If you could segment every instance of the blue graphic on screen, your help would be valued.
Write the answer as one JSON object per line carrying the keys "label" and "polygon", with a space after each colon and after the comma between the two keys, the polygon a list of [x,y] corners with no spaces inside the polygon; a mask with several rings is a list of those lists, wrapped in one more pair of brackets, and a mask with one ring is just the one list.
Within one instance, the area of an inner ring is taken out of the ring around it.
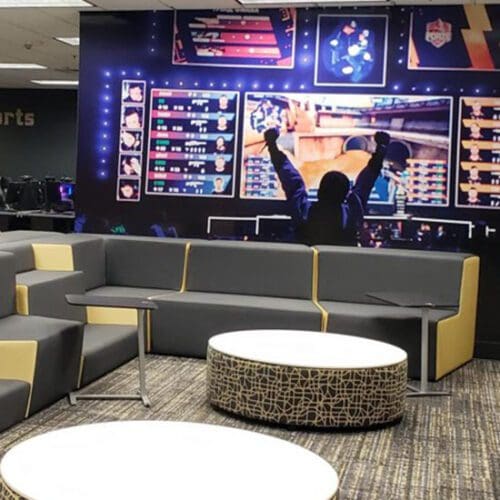
{"label": "blue graphic on screen", "polygon": [[375,16],[371,17],[359,16],[326,16],[318,16],[318,52],[316,72],[316,85],[384,85],[385,74],[386,16]]}

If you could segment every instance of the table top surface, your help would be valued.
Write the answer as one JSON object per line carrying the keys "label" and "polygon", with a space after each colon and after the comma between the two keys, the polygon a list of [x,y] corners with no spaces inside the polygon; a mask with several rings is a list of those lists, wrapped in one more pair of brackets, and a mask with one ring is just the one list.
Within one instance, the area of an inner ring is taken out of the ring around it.
{"label": "table top surface", "polygon": [[306,331],[286,330],[248,330],[221,334],[210,338],[209,346],[215,350],[231,356],[264,363],[311,368],[351,369],[362,368],[373,368],[394,365],[407,359],[406,352],[395,346],[379,341],[354,336]]}
{"label": "table top surface", "polygon": [[64,219],[75,219],[75,211],[56,212],[52,211],[36,210],[24,210],[4,209],[0,209],[0,215],[12,216],[19,217],[36,217],[41,218]]}
{"label": "table top surface", "polygon": [[438,307],[447,308],[451,308],[458,307],[458,304],[448,298],[439,296],[439,293],[433,294],[418,292],[379,291],[375,291],[366,293],[367,296],[377,299],[388,304],[404,307],[413,307],[420,308],[425,307],[434,308]]}
{"label": "table top surface", "polygon": [[125,421],[85,425],[58,430],[37,436],[15,446],[6,454],[0,464],[0,473],[7,485],[16,493],[33,500],[94,500],[98,498],[110,498],[124,500],[146,498],[171,498],[177,500],[209,499],[226,500],[285,499],[296,500],[328,500],[337,492],[338,480],[335,470],[322,458],[306,449],[286,441],[262,434],[233,428],[196,423],[153,421]]}
{"label": "table top surface", "polygon": [[153,301],[142,298],[92,295],[82,294],[68,294],[65,296],[67,302],[72,305],[122,308],[153,310],[158,309],[157,304]]}

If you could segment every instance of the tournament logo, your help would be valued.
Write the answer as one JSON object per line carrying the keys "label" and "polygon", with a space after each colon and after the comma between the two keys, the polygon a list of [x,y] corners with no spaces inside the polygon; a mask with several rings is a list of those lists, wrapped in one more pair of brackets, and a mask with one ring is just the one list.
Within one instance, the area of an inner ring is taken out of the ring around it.
{"label": "tournament logo", "polygon": [[426,24],[426,29],[425,40],[430,43],[436,48],[440,48],[451,41],[452,37],[452,25],[438,18],[437,20]]}

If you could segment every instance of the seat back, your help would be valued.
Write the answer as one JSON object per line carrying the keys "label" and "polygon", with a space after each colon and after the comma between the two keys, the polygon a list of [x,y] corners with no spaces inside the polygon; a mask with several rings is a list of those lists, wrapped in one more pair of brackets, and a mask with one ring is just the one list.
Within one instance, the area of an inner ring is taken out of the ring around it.
{"label": "seat back", "polygon": [[15,257],[15,265],[16,273],[20,273],[30,271],[35,268],[35,262],[31,242],[27,241],[12,241],[14,242],[0,243],[0,251],[12,253]]}
{"label": "seat back", "polygon": [[387,249],[376,249],[349,247],[318,246],[319,258],[319,271],[318,294],[319,300],[365,303],[381,303],[365,294],[372,292],[390,292],[413,293],[417,292],[429,297],[429,301],[435,298],[453,304],[459,304],[463,262],[470,254]]}
{"label": "seat back", "polygon": [[105,285],[105,257],[104,242],[101,236],[86,234],[62,234],[56,237],[43,240],[38,240],[32,243],[34,252],[36,269],[50,271],[80,271],[84,272],[85,288],[87,290],[99,287]]}
{"label": "seat back", "polygon": [[312,298],[313,250],[304,245],[234,241],[216,241],[194,240],[191,244],[188,267],[186,290],[194,291],[241,294],[248,295],[308,299]]}
{"label": "seat back", "polygon": [[170,238],[141,237],[123,236],[104,236],[106,259],[106,284],[110,286],[122,286],[165,289],[170,290],[180,290],[182,283],[186,245],[187,241]]}
{"label": "seat back", "polygon": [[16,262],[15,256],[12,253],[0,252],[0,318],[15,314],[16,308],[16,268],[15,270]]}

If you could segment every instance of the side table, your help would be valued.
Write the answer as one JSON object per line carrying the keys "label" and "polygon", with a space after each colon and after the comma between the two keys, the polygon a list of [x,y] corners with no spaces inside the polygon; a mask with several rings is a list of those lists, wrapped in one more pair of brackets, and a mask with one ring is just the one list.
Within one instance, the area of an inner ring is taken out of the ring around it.
{"label": "side table", "polygon": [[138,336],[139,379],[139,394],[99,394],[81,393],[81,391],[71,392],[69,396],[70,404],[75,405],[77,400],[90,399],[112,399],[141,400],[146,407],[150,407],[150,401],[147,395],[146,388],[145,357],[145,339],[146,317],[146,311],[157,309],[157,305],[152,301],[136,298],[104,296],[92,296],[81,294],[68,294],[65,296],[67,302],[72,305],[83,306],[108,307],[130,309],[136,309],[138,314],[138,326],[137,330]]}
{"label": "side table", "polygon": [[375,292],[366,293],[367,296],[377,299],[387,304],[394,305],[401,307],[420,308],[422,312],[421,325],[421,365],[420,382],[418,387],[409,385],[408,388],[411,392],[407,393],[407,397],[440,396],[447,396],[451,395],[451,391],[435,391],[429,390],[428,383],[428,364],[429,342],[429,313],[430,309],[439,308],[455,308],[459,305],[450,301],[450,300],[438,298],[432,299],[425,294],[417,292],[413,293],[405,292],[393,292],[379,291]]}

